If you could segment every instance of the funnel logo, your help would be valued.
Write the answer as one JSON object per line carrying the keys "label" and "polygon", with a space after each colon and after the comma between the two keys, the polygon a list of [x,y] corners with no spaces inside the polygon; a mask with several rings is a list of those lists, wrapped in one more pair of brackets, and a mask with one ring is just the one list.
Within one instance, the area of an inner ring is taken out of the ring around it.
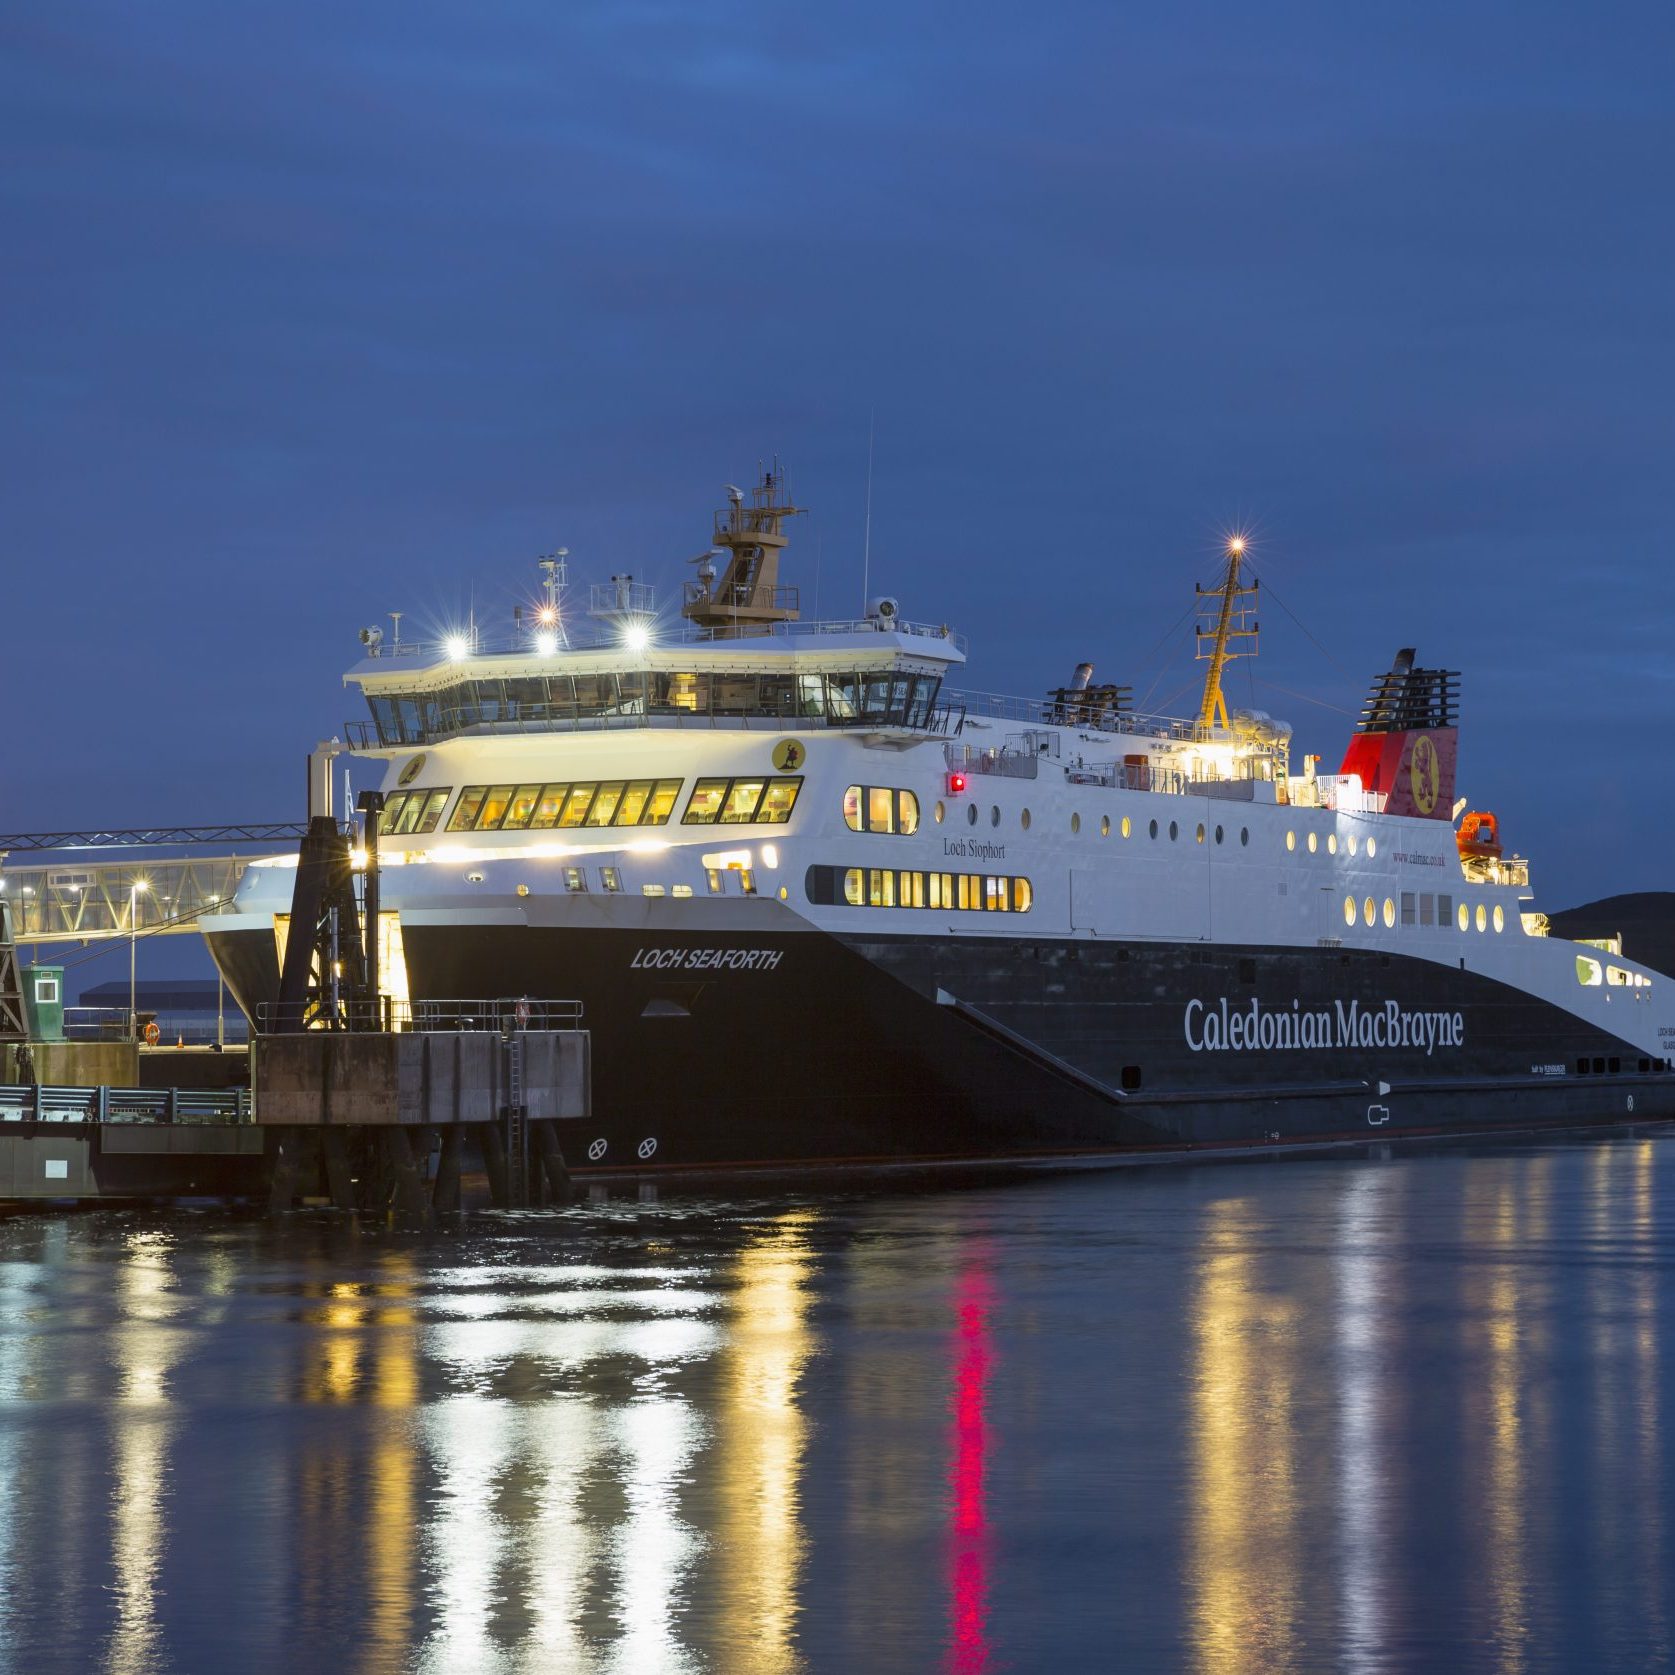
{"label": "funnel logo", "polygon": [[1420,734],[1414,742],[1410,762],[1410,781],[1414,803],[1421,814],[1428,815],[1436,808],[1440,789],[1440,767],[1434,743],[1428,734]]}

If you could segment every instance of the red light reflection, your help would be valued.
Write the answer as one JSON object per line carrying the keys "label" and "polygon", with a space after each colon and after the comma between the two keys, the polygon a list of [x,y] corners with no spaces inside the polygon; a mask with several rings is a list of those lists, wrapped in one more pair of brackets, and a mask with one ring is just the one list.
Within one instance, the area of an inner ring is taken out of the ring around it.
{"label": "red light reflection", "polygon": [[989,1320],[994,1294],[987,1268],[973,1263],[961,1275],[956,1296],[956,1316],[951,1484],[952,1514],[950,1549],[951,1587],[951,1647],[947,1667],[957,1675],[975,1675],[989,1668],[990,1648],[987,1632],[989,1577],[989,1539],[986,1515],[986,1475],[988,1435],[986,1404],[993,1357]]}

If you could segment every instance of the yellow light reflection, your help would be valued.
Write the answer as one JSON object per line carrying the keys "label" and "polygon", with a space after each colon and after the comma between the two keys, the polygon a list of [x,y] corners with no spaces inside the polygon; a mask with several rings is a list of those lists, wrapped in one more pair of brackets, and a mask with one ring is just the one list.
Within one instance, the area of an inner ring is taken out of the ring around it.
{"label": "yellow light reflection", "polygon": [[157,1667],[163,1648],[155,1598],[167,1532],[165,1505],[169,1447],[175,1422],[169,1407],[169,1376],[187,1346],[186,1334],[172,1324],[181,1307],[170,1263],[170,1241],[165,1234],[137,1234],[130,1238],[117,1281],[123,1319],[113,1338],[118,1387],[113,1443],[112,1567],[115,1622],[105,1663],[112,1675],[146,1675]]}
{"label": "yellow light reflection", "polygon": [[1196,1451],[1193,1474],[1189,1566],[1196,1664],[1211,1675],[1295,1666],[1299,1612],[1299,1505],[1293,1432],[1297,1377],[1295,1339],[1298,1306],[1293,1299],[1263,1290],[1244,1201],[1228,1200],[1208,1206],[1192,1323],[1194,1358],[1192,1441]]}
{"label": "yellow light reflection", "polygon": [[803,1554],[799,1477],[808,1424],[798,1404],[799,1384],[811,1350],[806,1283],[812,1260],[807,1234],[817,1217],[809,1210],[776,1217],[767,1230],[739,1253],[735,1269],[738,1289],[730,1326],[719,1421],[717,1477],[722,1504],[720,1546],[723,1616],[742,1638],[730,1647],[726,1666],[745,1675],[778,1675],[802,1666],[794,1645],[798,1576]]}

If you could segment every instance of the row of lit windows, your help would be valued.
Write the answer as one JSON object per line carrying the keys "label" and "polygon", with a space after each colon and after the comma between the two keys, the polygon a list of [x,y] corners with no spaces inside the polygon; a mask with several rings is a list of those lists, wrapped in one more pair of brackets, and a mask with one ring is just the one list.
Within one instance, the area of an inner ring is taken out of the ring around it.
{"label": "row of lit windows", "polygon": [[803,782],[801,777],[777,777],[773,778],[710,778],[697,780],[682,818],[682,823],[691,825],[726,824],[783,824],[789,820]]}
{"label": "row of lit windows", "polygon": [[[757,894],[756,877],[753,868],[710,868],[705,871],[710,894],[726,894],[728,877],[737,878],[739,894],[749,896]],[[569,893],[589,893],[588,871],[580,866],[566,866],[562,873],[565,890]],[[598,869],[601,888],[608,894],[622,893],[624,888],[620,868],[613,866],[604,866]],[[642,894],[649,897],[661,897],[671,892],[662,883],[641,885]],[[693,886],[683,883],[672,886],[672,895],[678,898],[691,898],[694,894]],[[530,895],[529,885],[520,885],[517,891],[521,898]]]}
{"label": "row of lit windows", "polygon": [[424,834],[435,831],[453,788],[447,787],[396,793],[386,799],[379,826],[380,835]]}
{"label": "row of lit windows", "polygon": [[[1306,834],[1306,846],[1308,853],[1315,854],[1320,846],[1320,834],[1312,831]],[[1334,855],[1338,853],[1339,841],[1335,833],[1328,833],[1325,839],[1326,853]],[[1298,845],[1298,834],[1293,830],[1287,830],[1285,844],[1288,852],[1294,852]],[[1355,856],[1358,852],[1360,839],[1352,833],[1347,838],[1348,855]],[[1369,859],[1377,856],[1377,839],[1370,836],[1365,841],[1366,852]]]}
{"label": "row of lit windows", "polygon": [[[844,817],[850,830],[910,835],[917,831],[920,815],[917,797],[909,790],[851,785],[846,789],[844,797]],[[939,803],[938,820],[942,817]]]}
{"label": "row of lit windows", "polygon": [[970,911],[1027,912],[1033,903],[1033,888],[1028,878],[1018,877],[870,868],[842,869],[818,866],[808,868],[805,887],[812,904]]}
{"label": "row of lit windows", "polygon": [[[1123,839],[1132,838],[1134,829],[1131,817],[1123,816],[1114,824],[1110,816],[1101,816],[1097,829],[1100,837],[1108,837],[1116,828]],[[1203,845],[1213,837],[1214,844],[1223,844],[1229,833],[1221,824],[1211,828],[1201,822],[1196,824],[1195,841]],[[947,817],[948,811],[944,802],[938,801],[932,810],[935,823],[942,824]],[[1166,828],[1169,841],[1178,841],[1182,833],[1179,821],[1169,821]],[[967,804],[967,824],[975,826],[980,818],[979,804]],[[1079,836],[1083,823],[1081,813],[1075,812],[1070,815],[1070,832]],[[1032,825],[1032,812],[1026,807],[1020,811],[1020,828],[1027,831]],[[1155,842],[1163,829],[1157,819],[1149,821],[1149,837]],[[991,827],[999,827],[1001,817],[998,805],[992,805],[989,812]],[[1249,828],[1240,827],[1239,839],[1241,846],[1249,846]]]}
{"label": "row of lit windows", "polygon": [[668,821],[683,783],[677,779],[484,786],[466,786],[447,826],[448,832],[541,830],[612,826],[661,825]]}
{"label": "row of lit windows", "polygon": [[[1452,920],[1460,932],[1469,932],[1474,922],[1478,933],[1487,931],[1491,923],[1496,934],[1505,929],[1505,912],[1499,903],[1490,910],[1486,903],[1478,903],[1474,912],[1463,900],[1456,907],[1452,895],[1405,892],[1400,893],[1400,909],[1393,898],[1385,897],[1382,904],[1382,922],[1386,928],[1394,928],[1399,920],[1403,926],[1436,927],[1447,928]],[[1381,914],[1374,897],[1367,896],[1358,905],[1356,896],[1346,895],[1343,904],[1344,924],[1353,927],[1359,916],[1369,929],[1376,924]]]}

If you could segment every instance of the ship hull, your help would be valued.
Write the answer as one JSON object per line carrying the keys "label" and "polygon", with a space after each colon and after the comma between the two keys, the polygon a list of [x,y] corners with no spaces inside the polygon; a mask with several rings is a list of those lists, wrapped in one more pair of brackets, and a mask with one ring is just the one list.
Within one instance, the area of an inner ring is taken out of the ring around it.
{"label": "ship hull", "polygon": [[[580,999],[592,1038],[593,1116],[560,1125],[565,1158],[578,1175],[635,1176],[1158,1157],[1185,1152],[1274,1148],[1660,1120],[1675,1116],[1675,1077],[1633,1046],[1507,984],[1432,961],[1357,951],[965,936],[843,938],[809,928],[683,931],[456,924],[408,929],[405,954],[413,999],[504,995]],[[272,953],[224,945],[216,952],[237,991],[265,981]]]}

